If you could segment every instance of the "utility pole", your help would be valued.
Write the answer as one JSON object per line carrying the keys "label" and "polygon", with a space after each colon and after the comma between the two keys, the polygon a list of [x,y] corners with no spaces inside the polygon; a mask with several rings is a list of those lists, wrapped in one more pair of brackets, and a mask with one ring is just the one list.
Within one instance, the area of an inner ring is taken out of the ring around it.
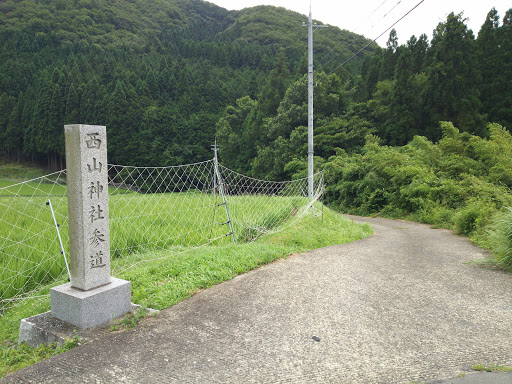
{"label": "utility pole", "polygon": [[311,6],[311,0],[310,3],[310,9],[308,23],[303,23],[302,26],[308,26],[308,197],[313,199],[313,174],[314,170],[313,163],[313,157],[314,153],[313,146],[313,78],[314,74],[313,57],[313,33],[319,28],[326,28],[327,26],[323,25],[313,24]]}

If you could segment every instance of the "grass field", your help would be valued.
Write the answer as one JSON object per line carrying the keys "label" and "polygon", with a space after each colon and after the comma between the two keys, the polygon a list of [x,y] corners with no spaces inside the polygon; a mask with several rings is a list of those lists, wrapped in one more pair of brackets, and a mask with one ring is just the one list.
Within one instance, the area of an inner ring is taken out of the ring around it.
{"label": "grass field", "polygon": [[[25,294],[60,277],[65,271],[65,265],[50,209],[46,202],[50,198],[63,242],[65,255],[69,255],[66,186],[62,185],[32,181],[0,188],[0,305],[0,313],[6,307],[9,299]],[[126,269],[125,263],[118,260],[134,253],[139,254],[162,249],[177,251],[210,243],[221,245],[231,242],[230,229],[226,212],[219,196],[201,192],[142,194],[112,188],[109,207],[111,251],[113,273]],[[278,227],[290,218],[295,218],[308,203],[307,199],[300,197],[288,197],[256,195],[229,197],[229,205],[235,238],[241,242],[252,240],[261,234]]]}
{"label": "grass field", "polygon": [[4,197],[23,196],[27,197],[30,196],[40,196],[53,195],[57,196],[61,195],[65,197],[67,189],[65,185],[60,185],[49,181],[51,180],[40,182],[36,181],[32,182],[22,182],[15,180],[0,180],[0,196]]}
{"label": "grass field", "polygon": [[[316,248],[358,240],[371,234],[372,230],[368,225],[359,226],[337,213],[325,208],[323,218],[308,214],[299,218],[292,217],[291,225],[278,233],[262,235],[255,242],[232,244],[230,240],[184,251],[162,250],[128,254],[116,260],[118,273],[116,276],[130,281],[132,286],[132,302],[156,309],[163,309],[189,297],[200,291],[262,265],[287,256]],[[20,319],[50,310],[49,288],[46,287],[35,293],[33,297],[17,304],[0,318],[0,376],[28,365],[61,351],[45,347],[37,349],[25,346],[19,347],[10,346],[10,340],[16,343]],[[64,284],[67,280],[62,275],[54,284]]]}

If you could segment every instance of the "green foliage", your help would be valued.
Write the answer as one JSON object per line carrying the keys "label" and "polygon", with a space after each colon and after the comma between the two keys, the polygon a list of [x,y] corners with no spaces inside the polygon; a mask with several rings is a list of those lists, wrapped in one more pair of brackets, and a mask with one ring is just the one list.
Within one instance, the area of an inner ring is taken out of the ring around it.
{"label": "green foliage", "polygon": [[472,369],[476,371],[495,372],[512,372],[512,367],[497,365],[490,365],[476,364],[471,366]]}
{"label": "green foliage", "polygon": [[512,147],[512,136],[498,124],[489,125],[490,138],[483,138],[459,132],[451,123],[443,122],[441,126],[444,136],[437,144],[418,136],[405,146],[399,147],[381,146],[377,136],[369,136],[362,152],[350,155],[341,150],[325,164],[326,177],[336,182],[327,186],[330,198],[339,209],[362,215],[381,214],[385,216],[402,217],[453,229],[459,233],[471,237],[482,245],[488,245],[488,230],[496,213],[512,205],[512,196],[505,181],[509,179],[507,172],[500,173],[496,170],[507,168]]}
{"label": "green foliage", "polygon": [[[307,128],[308,124],[307,109],[307,96],[306,77],[302,77],[291,85],[287,90],[278,108],[275,116],[264,119],[263,123],[266,134],[266,145],[260,146],[252,163],[252,172],[255,176],[275,180],[289,179],[292,175],[287,164],[295,158],[304,158],[307,153]],[[366,121],[349,115],[346,120],[338,117],[344,110],[345,106],[344,100],[347,92],[338,76],[333,74],[326,77],[322,83],[317,86],[314,97],[314,103],[319,114],[323,116],[316,126],[316,153],[322,157],[326,157],[335,153],[335,147],[357,145],[361,139],[361,132],[367,133],[373,130]],[[358,126],[359,130],[352,129],[351,124]]]}
{"label": "green foliage", "polygon": [[249,96],[244,96],[246,97],[236,100],[236,106],[230,106],[226,108],[224,116],[216,123],[216,136],[218,141],[221,160],[227,167],[234,169],[241,173],[248,174],[250,170],[250,161],[256,154],[257,146],[261,141],[261,133],[259,127],[261,123],[258,113],[258,102],[253,100]]}
{"label": "green foliage", "polygon": [[264,85],[258,98],[261,104],[260,108],[263,116],[266,117],[270,116],[276,113],[280,103],[284,96],[290,81],[290,73],[288,69],[288,65],[284,49],[281,49],[278,54],[275,65],[268,77],[265,85]]}
{"label": "green foliage", "polygon": [[492,120],[510,128],[510,124],[512,120],[512,112],[511,108],[512,96],[510,89],[512,85],[512,70],[508,64],[512,58],[512,31],[510,27],[510,21],[512,14],[512,9],[509,9],[505,15],[502,26],[500,25],[498,13],[495,8],[492,8],[480,30],[476,41],[479,67],[483,80],[480,91],[481,98],[484,110]]}
{"label": "green foliage", "polygon": [[453,219],[456,233],[467,236],[474,234],[477,230],[485,228],[489,225],[492,217],[496,211],[496,207],[491,203],[472,200],[466,206],[457,211]]}
{"label": "green foliage", "polygon": [[20,345],[15,345],[5,341],[3,341],[0,347],[0,378],[11,372],[24,368],[37,362],[50,357],[61,353],[80,345],[80,341],[79,337],[75,335],[74,337],[68,340],[62,345],[59,346],[55,343],[48,345],[41,344],[41,345],[35,348],[31,347],[24,343]]}
{"label": "green foliage", "polygon": [[367,104],[367,109],[359,115],[370,122],[387,145],[405,145],[416,135],[425,136],[434,142],[442,138],[438,121],[451,121],[464,132],[484,137],[489,133],[484,128],[488,122],[496,122],[507,128],[511,127],[510,109],[512,94],[510,66],[505,64],[510,58],[510,39],[505,39],[510,33],[508,22],[512,11],[507,12],[504,22],[500,26],[497,12],[493,9],[489,14],[476,40],[465,24],[465,19],[460,15],[450,14],[445,22],[439,23],[430,45],[426,35],[412,36],[406,45],[397,46],[394,31],[390,34],[387,49],[378,52],[377,56],[366,59],[361,69],[361,74],[356,83],[354,102]]}
{"label": "green foliage", "polygon": [[123,319],[118,320],[116,324],[111,326],[111,331],[127,330],[135,327],[149,314],[149,310],[140,307],[135,310],[135,312],[131,312],[121,318]]}
{"label": "green foliage", "polygon": [[441,120],[449,120],[466,132],[482,135],[484,122],[479,112],[481,108],[479,94],[480,73],[477,69],[476,48],[472,31],[468,29],[461,14],[457,15],[450,13],[445,23],[440,23],[434,32],[431,48],[428,53],[433,63],[430,67],[429,76],[429,86],[428,99],[431,104],[431,118],[433,123]]}
{"label": "green foliage", "polygon": [[[504,86],[510,82],[500,75],[500,83],[488,72],[487,63],[508,73],[508,65],[496,66],[497,61],[507,58],[511,53],[502,47],[510,45],[501,38],[508,33],[512,13],[508,11],[501,26],[496,12],[492,11],[483,27],[481,42],[476,41],[461,15],[450,14],[435,30],[431,44],[423,33],[419,38],[412,36],[406,45],[398,46],[396,32],[392,30],[386,50],[376,50],[376,55],[366,58],[356,79],[343,72],[326,76],[321,72],[316,74],[314,109],[314,153],[325,161],[337,153],[352,154],[362,152],[367,157],[382,156],[392,164],[412,163],[402,169],[400,175],[391,174],[392,165],[370,170],[367,166],[356,167],[352,164],[353,158],[343,159],[356,168],[347,174],[352,190],[346,196],[358,196],[347,200],[347,207],[353,209],[395,212],[415,212],[433,198],[434,204],[430,209],[436,210],[434,202],[447,200],[443,193],[455,190],[456,181],[463,179],[469,184],[473,175],[478,177],[487,172],[486,182],[510,187],[512,178],[507,127],[512,123],[497,113],[489,113],[499,98],[501,111],[508,111],[512,93],[512,87]],[[297,177],[307,156],[307,79],[304,77],[290,84],[274,115],[246,121],[245,129],[259,132],[261,139],[256,146],[241,146],[251,153],[238,167],[261,178],[282,180]],[[390,146],[406,146],[400,152],[387,147],[374,151],[370,145],[363,149],[367,135],[377,135],[383,144]],[[411,152],[411,146],[419,146],[421,151],[438,170],[424,169],[421,163]],[[468,202],[462,197],[446,203],[454,210]],[[258,101],[259,107],[252,107],[255,112],[264,103],[276,101],[267,97]],[[433,147],[417,137],[422,137],[440,144]],[[399,187],[404,180],[413,180],[408,188]],[[490,38],[492,49],[486,48],[484,36]],[[380,188],[382,180],[396,188]],[[505,125],[489,124],[484,121],[503,121]],[[439,121],[454,121],[461,132],[450,124]],[[337,183],[341,176],[335,173],[331,179]],[[439,217],[447,217],[446,213],[441,209]],[[460,229],[464,233],[470,230],[463,225]],[[460,215],[460,224],[467,222]],[[235,135],[239,144],[241,135]],[[244,155],[236,153],[240,160]]]}
{"label": "green foliage", "polygon": [[505,212],[498,216],[495,222],[491,227],[489,232],[491,248],[493,251],[499,264],[512,271],[512,208],[508,208]]}
{"label": "green foliage", "polygon": [[[305,17],[295,12],[288,11],[281,7],[265,6],[258,6],[244,9],[235,13],[236,21],[221,34],[237,44],[249,44],[270,45],[274,44],[284,47],[289,51],[295,50],[304,52],[307,46],[307,31],[302,27]],[[331,26],[315,36],[315,51],[320,55],[340,54],[340,60],[346,59],[371,41],[345,30],[341,30],[337,27]],[[371,44],[364,54],[371,54],[379,47],[375,44]],[[359,67],[360,61],[353,61],[350,66],[354,69]],[[351,46],[350,50],[345,49],[347,44]]]}

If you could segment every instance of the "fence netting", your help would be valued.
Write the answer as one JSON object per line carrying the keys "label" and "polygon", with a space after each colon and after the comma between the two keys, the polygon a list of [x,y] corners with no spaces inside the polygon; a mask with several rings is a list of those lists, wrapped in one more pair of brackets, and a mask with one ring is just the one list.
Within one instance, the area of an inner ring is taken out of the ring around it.
{"label": "fence netting", "polygon": [[[234,241],[238,243],[252,241],[264,234],[285,228],[313,210],[313,203],[320,198],[324,190],[323,173],[314,174],[314,195],[312,199],[307,197],[308,179],[280,182],[260,180],[242,175],[211,160],[194,164],[165,167],[140,167],[109,165],[109,215],[112,275],[116,276],[137,264],[163,258],[168,254],[185,251],[210,244],[223,244]],[[67,274],[64,256],[69,255],[68,216],[66,174],[64,170],[31,180],[9,183],[0,189],[0,315],[19,300],[36,295],[42,288],[53,284]],[[166,249],[169,252],[152,252]]]}

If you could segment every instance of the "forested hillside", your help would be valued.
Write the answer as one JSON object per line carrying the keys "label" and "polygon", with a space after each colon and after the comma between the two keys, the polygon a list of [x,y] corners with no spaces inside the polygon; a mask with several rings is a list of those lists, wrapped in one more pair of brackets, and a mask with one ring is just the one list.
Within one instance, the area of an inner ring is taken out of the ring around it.
{"label": "forested hillside", "polygon": [[[369,133],[378,136],[381,144],[402,147],[418,135],[435,142],[442,138],[441,121],[450,121],[463,133],[484,137],[489,135],[488,123],[497,123],[508,129],[512,128],[512,9],[508,11],[501,22],[496,10],[492,9],[487,16],[483,15],[481,28],[477,38],[467,27],[462,15],[450,14],[445,21],[439,24],[431,39],[425,34],[418,37],[412,36],[405,45],[398,46],[396,33],[392,30],[385,48],[366,58],[358,76],[354,78],[346,72],[316,73],[315,102],[315,151],[318,167],[341,150],[350,153],[358,153],[362,148]],[[307,89],[305,76],[290,85],[284,93],[284,97],[274,113],[265,118],[267,98],[254,98],[250,95],[240,99],[225,111],[217,126],[222,158],[226,166],[260,177],[271,179],[284,179],[305,175],[307,148]],[[277,73],[278,67],[269,74],[268,81],[280,84],[277,80],[287,75]]]}
{"label": "forested hillside", "polygon": [[[362,215],[380,215],[409,219],[452,229],[461,234],[469,236],[480,245],[493,249],[500,265],[512,269],[512,172],[512,137],[509,130],[512,126],[512,8],[501,20],[493,8],[483,20],[478,36],[466,27],[464,16],[452,13],[436,29],[431,39],[426,35],[412,36],[405,45],[398,46],[396,33],[392,30],[385,48],[366,58],[358,75],[354,77],[347,72],[316,72],[314,145],[316,170],[324,169],[327,183],[326,200],[329,205],[341,211]],[[271,180],[284,180],[307,176],[307,88],[305,75],[285,89],[281,102],[268,109],[270,98],[245,96],[228,108],[217,124],[217,132],[223,164],[244,173]],[[272,70],[267,81],[279,90],[287,70],[282,63]]]}
{"label": "forested hillside", "polygon": [[[109,137],[109,162],[131,165],[156,166],[181,164],[204,160],[211,157],[210,147],[216,134],[216,124],[228,106],[245,96],[261,100],[262,118],[274,114],[288,86],[306,71],[307,29],[300,27],[306,17],[282,8],[258,7],[232,12],[201,0],[7,0],[0,3],[0,154],[12,160],[37,162],[55,168],[63,167],[64,142],[62,125],[76,123],[106,125]],[[316,49],[319,54],[339,54],[346,58],[369,41],[333,26],[317,40]],[[349,68],[354,77],[362,64],[361,60],[355,60]],[[366,53],[370,55],[379,49],[373,44]]]}

